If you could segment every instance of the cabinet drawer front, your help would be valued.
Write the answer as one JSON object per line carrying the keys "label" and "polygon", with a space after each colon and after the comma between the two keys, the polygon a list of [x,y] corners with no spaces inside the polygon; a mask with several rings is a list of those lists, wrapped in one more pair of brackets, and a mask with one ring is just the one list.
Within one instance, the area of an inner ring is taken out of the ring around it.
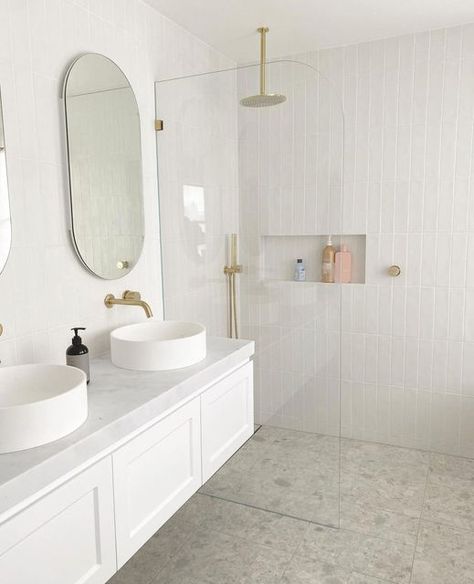
{"label": "cabinet drawer front", "polygon": [[116,512],[117,554],[119,567],[123,565],[180,507],[201,485],[200,415],[199,398],[179,409],[126,444],[113,455],[114,485]]}
{"label": "cabinet drawer front", "polygon": [[111,459],[107,458],[67,482],[8,520],[0,526],[0,582],[12,584],[101,584],[111,577],[116,570]]}
{"label": "cabinet drawer front", "polygon": [[253,365],[251,361],[203,393],[201,397],[202,439],[202,465],[203,481],[208,480],[236,451],[253,433],[254,429],[253,384]]}

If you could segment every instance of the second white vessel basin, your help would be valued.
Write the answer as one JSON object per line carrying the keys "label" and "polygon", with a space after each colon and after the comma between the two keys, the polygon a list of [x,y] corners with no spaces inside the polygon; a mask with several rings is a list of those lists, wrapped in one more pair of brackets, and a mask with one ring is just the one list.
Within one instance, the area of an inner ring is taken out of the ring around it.
{"label": "second white vessel basin", "polygon": [[33,364],[0,368],[0,454],[22,450],[45,444],[60,438],[72,432],[85,422],[88,414],[86,375],[79,369],[62,365],[54,365]]}
{"label": "second white vessel basin", "polygon": [[194,322],[148,320],[147,322],[121,327],[111,332],[111,359],[115,366],[127,369],[146,371],[154,371],[176,369],[186,367],[203,360],[206,356],[206,330],[204,326]]}

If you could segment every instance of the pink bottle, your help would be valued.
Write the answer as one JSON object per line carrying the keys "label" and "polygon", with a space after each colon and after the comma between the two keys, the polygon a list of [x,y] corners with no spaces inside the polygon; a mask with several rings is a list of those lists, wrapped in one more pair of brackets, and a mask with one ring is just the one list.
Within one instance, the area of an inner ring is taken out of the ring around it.
{"label": "pink bottle", "polygon": [[335,254],[335,281],[339,283],[350,283],[352,279],[352,255],[350,251],[348,251],[347,245],[343,244],[341,246],[341,250]]}

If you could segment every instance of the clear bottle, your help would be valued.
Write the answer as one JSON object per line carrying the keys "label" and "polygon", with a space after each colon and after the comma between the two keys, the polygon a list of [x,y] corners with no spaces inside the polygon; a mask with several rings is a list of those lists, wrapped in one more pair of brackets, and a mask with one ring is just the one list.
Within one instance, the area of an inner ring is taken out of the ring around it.
{"label": "clear bottle", "polygon": [[297,281],[305,281],[306,279],[305,269],[303,261],[300,257],[296,261],[296,263],[294,275],[294,280]]}
{"label": "clear bottle", "polygon": [[335,267],[335,258],[336,250],[332,243],[332,239],[330,235],[328,238],[327,244],[323,250],[322,257],[322,276],[321,280],[325,283],[334,283],[335,279],[334,277]]}

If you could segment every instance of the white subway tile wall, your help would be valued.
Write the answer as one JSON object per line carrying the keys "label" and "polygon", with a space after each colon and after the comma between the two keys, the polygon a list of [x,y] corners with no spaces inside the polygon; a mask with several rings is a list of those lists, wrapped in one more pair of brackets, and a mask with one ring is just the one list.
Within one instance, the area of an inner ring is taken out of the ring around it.
{"label": "white subway tile wall", "polygon": [[[242,288],[244,334],[258,339],[257,404],[259,421],[310,431],[338,433],[340,406],[342,436],[436,450],[474,457],[474,243],[473,164],[474,100],[474,24],[462,26],[324,51],[294,58],[315,66],[332,84],[331,99],[321,99],[329,84],[305,72],[306,88],[290,94],[293,105],[258,113],[239,112],[240,144],[241,231],[245,237],[248,269]],[[262,235],[322,234],[330,232],[367,235],[366,284],[334,287],[262,280]],[[338,187],[334,148],[340,138],[335,102],[338,93],[344,109],[344,151],[343,198]],[[294,70],[281,68],[283,79],[274,78],[275,91],[295,80]],[[391,279],[385,270],[392,264],[401,265],[402,274]],[[240,85],[248,84],[248,77],[241,75]],[[331,127],[337,138],[327,136]]]}
{"label": "white subway tile wall", "polygon": [[[144,319],[140,310],[125,307],[109,310],[102,304],[105,293],[121,294],[127,288],[140,290],[159,318],[162,314],[162,304],[156,151],[154,125],[155,110],[153,84],[157,79],[229,66],[229,60],[139,0],[0,0],[0,86],[4,112],[13,233],[13,246],[9,261],[0,277],[0,321],[6,329],[0,340],[0,358],[2,366],[30,362],[63,362],[65,349],[70,341],[70,327],[80,325],[89,328],[84,337],[94,356],[108,348],[108,332],[117,325]],[[75,256],[68,234],[68,194],[61,94],[64,75],[72,59],[85,52],[100,52],[115,61],[127,76],[136,94],[141,116],[146,239],[143,254],[135,270],[121,280],[102,281],[86,271]]]}

